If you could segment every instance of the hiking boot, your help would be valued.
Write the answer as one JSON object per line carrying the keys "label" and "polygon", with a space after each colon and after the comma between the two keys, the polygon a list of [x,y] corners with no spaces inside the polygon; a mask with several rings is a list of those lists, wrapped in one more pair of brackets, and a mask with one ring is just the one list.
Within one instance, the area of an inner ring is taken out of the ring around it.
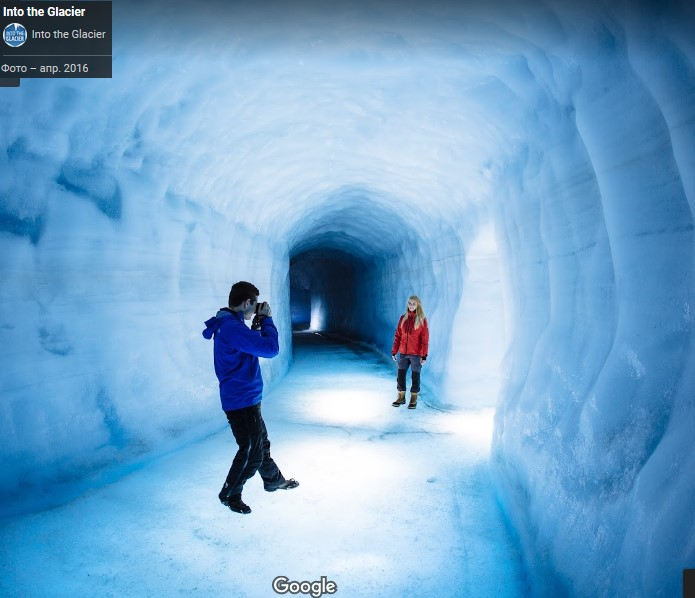
{"label": "hiking boot", "polygon": [[397,407],[401,405],[405,404],[405,391],[398,391],[398,396],[397,400],[392,403],[392,406]]}
{"label": "hiking boot", "polygon": [[412,393],[411,391],[411,395],[410,400],[408,405],[408,409],[415,409],[417,405],[417,403],[418,393]]}
{"label": "hiking boot", "polygon": [[283,489],[283,490],[296,488],[299,484],[299,482],[292,478],[286,481],[277,486],[272,488],[266,487],[265,490],[269,492],[273,492],[279,489]]}
{"label": "hiking boot", "polygon": [[232,511],[243,514],[247,514],[251,513],[251,508],[243,502],[241,498],[241,494],[237,494],[226,498],[220,498],[221,503]]}

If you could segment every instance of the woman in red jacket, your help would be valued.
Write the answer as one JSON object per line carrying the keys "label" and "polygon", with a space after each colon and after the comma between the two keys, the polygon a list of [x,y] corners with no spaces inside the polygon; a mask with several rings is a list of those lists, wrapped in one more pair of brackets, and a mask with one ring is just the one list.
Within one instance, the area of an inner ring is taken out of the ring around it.
{"label": "woman in red jacket", "polygon": [[[398,363],[397,385],[398,397],[392,404],[395,408],[405,403],[406,385],[406,373],[409,366],[411,367],[411,395],[408,409],[416,409],[418,394],[420,390],[420,375],[422,364],[427,360],[429,336],[427,320],[420,299],[412,294],[408,299],[406,312],[400,318],[396,329],[392,351],[392,359]],[[399,352],[401,357],[396,357]]]}

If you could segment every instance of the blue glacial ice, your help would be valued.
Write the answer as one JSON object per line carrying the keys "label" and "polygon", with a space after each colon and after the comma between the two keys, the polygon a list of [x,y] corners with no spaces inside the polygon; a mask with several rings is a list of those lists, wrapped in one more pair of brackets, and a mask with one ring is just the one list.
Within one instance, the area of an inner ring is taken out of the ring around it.
{"label": "blue glacial ice", "polygon": [[[281,561],[292,545],[264,533],[280,518],[297,534],[307,530],[309,561],[287,555],[287,567],[298,575],[337,576],[349,595],[402,595],[404,585],[444,595],[680,596],[683,568],[695,568],[695,448],[695,349],[693,345],[695,157],[695,11],[688,2],[432,2],[320,4],[114,1],[113,79],[23,79],[19,88],[0,88],[0,415],[2,594],[88,593],[127,593],[235,589],[242,595],[264,595],[276,568],[243,561],[251,573],[230,577],[218,553],[257,543]],[[251,520],[240,523],[214,503],[232,441],[219,406],[210,350],[199,333],[237,280],[252,280],[271,304],[280,333],[281,355],[262,362],[271,439],[304,482],[287,501],[258,495]],[[432,338],[418,420],[390,407],[395,384],[387,358],[396,322],[412,292],[423,300]],[[316,332],[345,342],[329,351],[299,341]],[[385,558],[395,544],[407,548],[400,566]],[[341,463],[355,490],[329,467],[331,458]],[[94,547],[90,557],[69,547],[75,538]],[[33,574],[37,561],[48,567],[44,582]],[[345,453],[372,467],[351,469]],[[136,556],[119,562],[132,544]],[[361,532],[374,540],[370,553]]]}

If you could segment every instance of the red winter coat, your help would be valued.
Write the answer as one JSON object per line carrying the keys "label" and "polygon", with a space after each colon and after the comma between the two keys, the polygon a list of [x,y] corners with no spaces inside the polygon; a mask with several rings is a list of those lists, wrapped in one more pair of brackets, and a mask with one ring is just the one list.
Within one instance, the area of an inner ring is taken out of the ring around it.
{"label": "red winter coat", "polygon": [[[392,349],[392,356],[399,352],[403,355],[418,355],[426,359],[428,353],[429,333],[427,319],[424,319],[419,328],[415,329],[415,312],[408,312],[407,316],[404,314],[399,320],[395,333],[394,341]],[[408,318],[402,327],[403,319]]]}

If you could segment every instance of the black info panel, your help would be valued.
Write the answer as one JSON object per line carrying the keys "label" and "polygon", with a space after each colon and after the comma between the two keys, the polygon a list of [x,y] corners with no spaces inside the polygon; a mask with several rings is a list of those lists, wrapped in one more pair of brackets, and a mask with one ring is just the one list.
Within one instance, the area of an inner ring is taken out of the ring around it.
{"label": "black info panel", "polygon": [[112,2],[93,1],[45,2],[40,1],[20,2],[0,2],[0,27],[3,33],[0,56],[0,79],[4,81],[40,77],[62,78],[66,77],[107,78],[112,77]]}

